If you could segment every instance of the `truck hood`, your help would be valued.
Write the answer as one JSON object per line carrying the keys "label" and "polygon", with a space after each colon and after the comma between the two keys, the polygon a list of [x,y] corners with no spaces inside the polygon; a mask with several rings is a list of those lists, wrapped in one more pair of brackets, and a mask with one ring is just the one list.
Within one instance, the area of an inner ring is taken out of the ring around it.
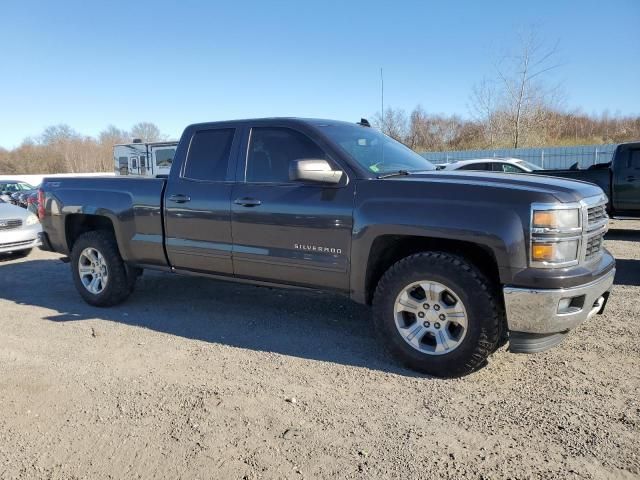
{"label": "truck hood", "polygon": [[521,190],[551,195],[563,203],[576,202],[585,198],[604,194],[602,188],[587,182],[540,175],[493,173],[475,172],[471,171],[465,172],[440,170],[389,178],[384,181],[418,182],[483,186],[500,189]]}

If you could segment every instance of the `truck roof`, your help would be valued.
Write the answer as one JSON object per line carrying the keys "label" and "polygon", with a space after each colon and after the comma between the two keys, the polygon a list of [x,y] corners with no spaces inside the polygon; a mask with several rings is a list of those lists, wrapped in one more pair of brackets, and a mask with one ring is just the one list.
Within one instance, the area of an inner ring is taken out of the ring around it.
{"label": "truck roof", "polygon": [[263,118],[259,118],[241,119],[218,121],[196,123],[188,126],[187,128],[209,126],[218,124],[223,125],[228,125],[248,123],[259,124],[279,123],[302,124],[317,126],[342,124],[347,125],[355,125],[357,122],[349,122],[337,120],[312,118],[290,117],[267,117]]}

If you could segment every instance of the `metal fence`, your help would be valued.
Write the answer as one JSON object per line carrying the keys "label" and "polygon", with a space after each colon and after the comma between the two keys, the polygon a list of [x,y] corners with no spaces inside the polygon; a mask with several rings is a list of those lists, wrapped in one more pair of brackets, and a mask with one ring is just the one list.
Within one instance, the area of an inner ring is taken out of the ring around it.
{"label": "metal fence", "polygon": [[420,155],[435,164],[449,163],[461,160],[508,157],[517,158],[530,162],[546,169],[568,169],[577,163],[578,167],[583,169],[598,163],[606,163],[610,161],[618,144],[604,144],[602,145],[591,145],[564,147],[529,148],[482,150],[448,151],[442,152],[421,152]]}

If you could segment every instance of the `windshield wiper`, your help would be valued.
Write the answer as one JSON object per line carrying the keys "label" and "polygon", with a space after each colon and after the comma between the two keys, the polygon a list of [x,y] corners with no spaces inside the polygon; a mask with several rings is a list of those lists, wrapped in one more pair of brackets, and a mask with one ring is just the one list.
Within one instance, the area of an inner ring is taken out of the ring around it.
{"label": "windshield wiper", "polygon": [[411,175],[411,172],[410,172],[406,170],[400,170],[392,172],[391,172],[376,176],[377,179],[383,179],[398,176],[406,176]]}

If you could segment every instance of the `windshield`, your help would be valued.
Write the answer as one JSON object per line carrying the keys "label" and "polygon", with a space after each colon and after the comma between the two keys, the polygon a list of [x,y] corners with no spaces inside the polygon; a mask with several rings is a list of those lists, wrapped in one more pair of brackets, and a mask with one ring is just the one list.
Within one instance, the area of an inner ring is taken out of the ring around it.
{"label": "windshield", "polygon": [[416,171],[435,170],[434,165],[407,147],[376,130],[372,128],[353,125],[325,125],[320,127],[329,138],[338,144],[358,163],[368,171],[378,175],[403,170],[411,172]]}
{"label": "windshield", "polygon": [[542,169],[539,166],[529,162],[523,160],[519,160],[515,162],[515,163],[525,168],[525,169],[533,171],[534,170],[538,170]]}

